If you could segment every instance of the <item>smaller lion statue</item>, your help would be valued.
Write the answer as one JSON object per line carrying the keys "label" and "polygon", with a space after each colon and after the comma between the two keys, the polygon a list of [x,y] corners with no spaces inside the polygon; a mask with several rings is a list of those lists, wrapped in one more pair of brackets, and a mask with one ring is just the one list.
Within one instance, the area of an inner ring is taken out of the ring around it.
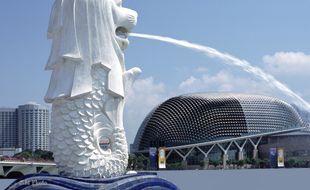
{"label": "smaller lion statue", "polygon": [[55,161],[59,168],[60,174],[79,177],[90,177],[105,178],[123,175],[126,170],[128,159],[128,149],[123,124],[123,113],[125,98],[135,79],[142,72],[138,67],[126,71],[123,52],[129,44],[128,34],[137,23],[137,12],[122,7],[122,0],[55,0],[51,14],[47,37],[52,40],[52,47],[46,70],[52,71],[49,87],[45,97],[45,101],[52,104],[51,129],[51,150],[54,154]]}

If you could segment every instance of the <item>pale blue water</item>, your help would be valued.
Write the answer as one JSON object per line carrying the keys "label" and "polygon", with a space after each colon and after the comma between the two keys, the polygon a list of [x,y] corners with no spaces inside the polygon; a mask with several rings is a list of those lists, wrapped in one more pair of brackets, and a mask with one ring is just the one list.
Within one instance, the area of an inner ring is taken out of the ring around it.
{"label": "pale blue water", "polygon": [[260,170],[230,170],[198,171],[172,171],[158,172],[159,176],[177,184],[180,189],[185,190],[297,190],[302,189],[306,190],[310,189],[310,169],[264,169]]}
{"label": "pale blue water", "polygon": [[14,180],[12,179],[0,179],[0,190],[3,190],[11,184]]}
{"label": "pale blue water", "polygon": [[[177,184],[181,190],[289,190],[310,189],[310,169],[266,169],[264,170],[235,170],[197,171],[199,170],[191,171],[163,171],[157,172],[159,176]],[[4,189],[15,180],[8,179],[10,180],[0,179],[0,190]]]}

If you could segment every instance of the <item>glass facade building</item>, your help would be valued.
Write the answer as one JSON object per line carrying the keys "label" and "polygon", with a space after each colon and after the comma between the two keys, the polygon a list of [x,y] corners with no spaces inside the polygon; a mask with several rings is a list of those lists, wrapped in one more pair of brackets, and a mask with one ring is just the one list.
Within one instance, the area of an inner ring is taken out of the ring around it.
{"label": "glass facade building", "polygon": [[17,142],[18,133],[17,110],[12,108],[0,108],[0,148],[12,148],[17,146],[18,140]]}

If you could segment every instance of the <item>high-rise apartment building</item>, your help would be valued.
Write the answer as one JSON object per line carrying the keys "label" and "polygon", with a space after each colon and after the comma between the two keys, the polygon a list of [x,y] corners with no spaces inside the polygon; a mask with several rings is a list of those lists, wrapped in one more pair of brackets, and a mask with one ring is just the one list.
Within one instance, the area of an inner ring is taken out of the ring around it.
{"label": "high-rise apartment building", "polygon": [[43,150],[49,150],[49,108],[36,104],[25,104],[27,105],[22,105],[18,107],[18,130],[19,146],[24,150],[33,150],[33,151],[38,149]]}
{"label": "high-rise apartment building", "polygon": [[18,135],[18,130],[17,113],[17,109],[7,108],[0,108],[0,148],[9,148],[16,147],[18,143],[17,139]]}
{"label": "high-rise apartment building", "polygon": [[31,150],[33,151],[38,149],[43,150],[49,150],[49,145],[50,117],[49,108],[33,103],[28,103],[30,104],[20,105],[17,109],[11,108],[0,108],[0,148],[22,148],[22,150]]}

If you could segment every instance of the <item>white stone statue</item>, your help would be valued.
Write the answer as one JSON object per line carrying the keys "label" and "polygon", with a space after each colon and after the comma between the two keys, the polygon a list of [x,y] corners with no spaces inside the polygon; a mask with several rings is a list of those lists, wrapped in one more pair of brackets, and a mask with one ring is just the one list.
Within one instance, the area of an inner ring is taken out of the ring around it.
{"label": "white stone statue", "polygon": [[137,12],[122,7],[122,0],[55,0],[51,15],[48,32],[48,38],[52,39],[52,47],[50,57],[46,66],[46,70],[52,70],[52,74],[49,87],[44,101],[52,104],[51,149],[61,174],[79,177],[110,177],[124,174],[127,166],[128,150],[123,124],[123,111],[125,100],[125,96],[137,76],[142,71],[138,68],[134,68],[128,71],[125,70],[123,50],[128,46],[128,34],[136,24],[137,18]]}

